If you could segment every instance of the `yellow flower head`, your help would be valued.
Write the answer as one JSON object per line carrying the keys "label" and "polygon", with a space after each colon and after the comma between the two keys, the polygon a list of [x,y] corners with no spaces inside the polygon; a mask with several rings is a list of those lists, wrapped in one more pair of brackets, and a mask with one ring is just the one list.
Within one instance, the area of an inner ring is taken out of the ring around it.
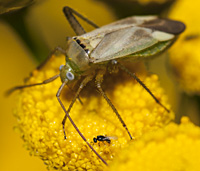
{"label": "yellow flower head", "polygon": [[200,170],[200,128],[191,123],[186,117],[183,116],[181,125],[174,124],[176,123],[171,123],[165,127],[155,131],[146,134],[139,140],[131,145],[120,153],[118,155],[111,165],[109,169],[111,171],[116,171],[114,170],[122,171],[127,170],[142,171],[146,170],[157,171],[171,171],[186,170],[195,171]]}
{"label": "yellow flower head", "polygon": [[200,28],[199,30],[200,15],[197,11],[199,10],[200,1],[195,1],[191,3],[190,1],[186,0],[180,0],[182,1],[177,1],[176,5],[173,8],[170,15],[171,18],[181,20],[185,23],[187,27],[186,31],[182,34],[180,38],[175,45],[171,48],[170,53],[170,62],[173,68],[176,77],[181,86],[186,92],[191,93],[199,94],[200,92],[200,81],[199,77],[200,73],[200,51],[198,47],[200,46]]}
{"label": "yellow flower head", "polygon": [[[62,82],[58,79],[48,84],[23,89],[19,95],[18,107],[15,112],[18,122],[17,126],[28,150],[33,155],[40,157],[49,168],[54,168],[62,170],[103,170],[105,166],[80,137],[68,119],[65,126],[67,139],[64,139],[62,124],[64,113],[56,98],[56,94]],[[118,151],[126,146],[130,139],[127,133],[110,107],[97,91],[92,81],[80,94],[80,98],[83,103],[83,105],[77,100],[70,112],[70,115],[80,130],[89,142],[102,157],[106,162],[110,163]],[[161,127],[169,122],[174,116],[172,112],[168,113],[161,106],[157,104],[151,96],[146,92],[142,86],[137,83],[131,78],[120,72],[121,73],[106,76],[103,83],[103,88],[121,115],[133,137],[136,139],[144,133]],[[27,84],[38,83],[59,73],[59,66],[65,62],[64,56],[54,57],[40,70],[36,70],[32,73],[32,77],[28,80]],[[163,91],[159,86],[157,75],[146,76],[142,73],[139,77],[143,80],[146,85],[167,108],[170,106],[166,104],[166,97],[163,93]],[[61,95],[61,100],[67,109],[74,95],[74,91],[70,88],[66,86]],[[100,142],[94,143],[92,139],[99,135],[117,137],[117,139],[111,139],[111,143],[105,142]],[[137,62],[137,66],[142,65]]]}

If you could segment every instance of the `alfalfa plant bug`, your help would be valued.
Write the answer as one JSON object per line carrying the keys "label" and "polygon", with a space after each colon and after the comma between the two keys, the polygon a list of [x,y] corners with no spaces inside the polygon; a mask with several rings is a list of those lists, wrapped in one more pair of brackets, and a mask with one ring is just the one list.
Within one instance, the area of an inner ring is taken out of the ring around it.
{"label": "alfalfa plant bug", "polygon": [[[33,84],[29,85],[17,86],[9,90],[9,94],[15,90],[22,89],[28,87],[45,84],[49,83],[60,77],[62,83],[56,94],[57,99],[65,113],[64,118],[62,122],[64,135],[66,139],[65,126],[66,119],[68,118],[71,123],[81,137],[102,162],[107,165],[106,161],[99,155],[82,134],[70,116],[69,113],[72,107],[82,90],[94,77],[96,81],[96,87],[115,113],[132,140],[132,137],[125,123],[115,107],[105,93],[101,86],[104,74],[113,66],[117,67],[131,76],[152,96],[154,100],[168,112],[170,112],[153,94],[137,76],[131,72],[119,62],[124,59],[133,61],[139,59],[149,58],[162,52],[172,45],[178,35],[184,31],[185,26],[182,22],[166,19],[162,19],[155,16],[136,16],[126,18],[104,26],[99,28],[97,25],[71,8],[66,6],[63,10],[66,17],[77,36],[68,38],[67,42],[67,46],[65,50],[59,47],[56,48],[52,53],[59,51],[66,56],[66,64],[60,66],[60,73],[40,83]],[[72,100],[70,105],[67,111],[61,100],[60,96],[64,86],[68,85],[81,78],[83,78],[75,95]],[[85,31],[76,18],[78,17],[97,29],[87,33]],[[44,62],[40,67],[45,64]]]}

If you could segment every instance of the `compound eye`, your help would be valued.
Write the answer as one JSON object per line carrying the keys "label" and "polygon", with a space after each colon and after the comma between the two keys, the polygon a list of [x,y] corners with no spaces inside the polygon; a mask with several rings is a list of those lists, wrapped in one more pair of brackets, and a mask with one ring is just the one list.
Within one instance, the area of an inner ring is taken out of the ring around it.
{"label": "compound eye", "polygon": [[64,65],[60,65],[59,69],[61,72],[61,68],[62,69]]}
{"label": "compound eye", "polygon": [[97,141],[96,137],[95,139],[94,137],[93,140],[96,144]]}
{"label": "compound eye", "polygon": [[74,80],[74,78],[75,78],[73,73],[69,71],[66,73],[66,76],[69,81],[70,80]]}

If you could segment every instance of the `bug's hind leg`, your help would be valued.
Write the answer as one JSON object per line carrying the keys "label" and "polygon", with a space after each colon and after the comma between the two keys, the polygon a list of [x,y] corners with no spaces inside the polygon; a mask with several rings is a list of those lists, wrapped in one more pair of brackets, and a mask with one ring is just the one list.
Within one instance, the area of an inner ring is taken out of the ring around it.
{"label": "bug's hind leg", "polygon": [[[56,95],[57,98],[59,103],[60,103],[60,104],[62,108],[65,113],[65,117],[68,118],[75,129],[81,137],[86,143],[89,147],[98,157],[105,165],[108,165],[106,161],[102,158],[90,144],[84,136],[80,131],[70,116],[68,111],[67,111],[60,98],[60,95],[63,89],[63,87],[67,84],[67,80],[66,82],[63,82],[58,91]],[[88,80],[86,81],[82,81],[86,84]]]}
{"label": "bug's hind leg", "polygon": [[157,103],[162,107],[169,113],[171,111],[165,107],[155,96],[145,84],[134,74],[136,73],[133,73],[126,68],[126,67],[119,63],[116,63],[120,69],[126,72],[127,73],[132,77],[146,90],[152,97],[156,102]]}
{"label": "bug's hind leg", "polygon": [[89,24],[95,28],[98,28],[98,26],[93,22],[82,15],[73,9],[67,6],[66,5],[63,9],[63,11],[66,17],[69,22],[69,23],[74,31],[77,35],[81,35],[85,33],[86,33],[86,32],[79,22],[78,21],[75,16],[75,15],[77,16]]}
{"label": "bug's hind leg", "polygon": [[101,84],[103,80],[103,76],[105,73],[105,71],[101,71],[97,74],[96,79],[96,85],[99,91],[104,98],[112,109],[117,116],[120,121],[121,122],[123,126],[126,130],[131,140],[132,139],[133,139],[125,123],[115,107],[107,96],[103,90],[101,86]]}

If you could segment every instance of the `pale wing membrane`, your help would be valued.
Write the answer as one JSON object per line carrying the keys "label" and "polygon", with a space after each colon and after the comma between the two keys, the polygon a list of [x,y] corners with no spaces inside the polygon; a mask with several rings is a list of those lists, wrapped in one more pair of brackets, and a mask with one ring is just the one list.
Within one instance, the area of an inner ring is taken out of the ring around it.
{"label": "pale wing membrane", "polygon": [[90,40],[93,40],[98,37],[102,37],[107,34],[118,30],[121,29],[133,26],[137,26],[145,23],[146,22],[157,19],[157,17],[155,16],[149,16],[141,17],[133,16],[135,17],[130,17],[123,19],[117,21],[107,25],[101,27],[90,32],[84,34],[80,36],[77,37],[79,37]]}
{"label": "pale wing membrane", "polygon": [[[105,62],[109,60],[115,59],[128,56],[135,53],[149,48],[155,45],[160,43],[158,42],[171,41],[177,35],[181,33],[185,29],[185,25],[180,22],[167,19],[161,19],[155,16],[135,16],[133,17],[129,17],[115,22],[94,30],[90,32],[77,37],[86,47],[90,51],[89,58],[92,63],[98,63]],[[162,47],[167,49],[168,46]]]}
{"label": "pale wing membrane", "polygon": [[[101,27],[90,32],[84,34],[80,36],[76,36],[76,40],[77,39],[81,40],[81,44],[82,42],[91,53],[98,45],[101,42],[105,35],[106,35],[113,32],[131,27],[134,27],[143,24],[152,20],[156,20],[158,18],[155,16],[147,16],[143,17],[135,16],[133,17],[129,17],[112,23]],[[93,60],[94,59],[91,59],[91,63]]]}
{"label": "pale wing membrane", "polygon": [[118,137],[116,136],[105,136],[108,138],[112,140],[118,140]]}
{"label": "pale wing membrane", "polygon": [[95,63],[103,62],[109,60],[118,58],[126,56],[142,50],[152,46],[159,42],[158,41],[158,40],[153,37],[152,34],[153,31],[150,29],[138,27],[129,27],[127,28],[121,29],[114,32],[111,32],[105,35],[103,38],[93,51],[91,52],[90,57],[93,61]]}

